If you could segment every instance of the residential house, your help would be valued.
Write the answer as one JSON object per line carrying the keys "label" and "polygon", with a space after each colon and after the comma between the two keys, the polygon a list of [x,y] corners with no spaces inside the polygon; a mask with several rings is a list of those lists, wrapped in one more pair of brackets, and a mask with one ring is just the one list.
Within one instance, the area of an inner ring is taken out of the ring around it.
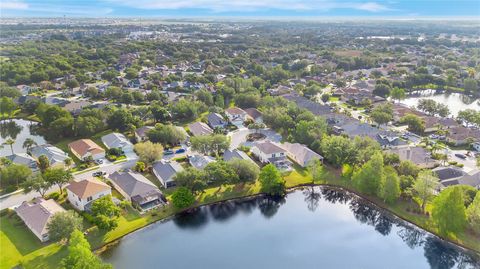
{"label": "residential house", "polygon": [[135,132],[135,137],[138,142],[144,141],[148,139],[147,135],[150,130],[154,129],[154,127],[152,126],[143,126],[141,127],[136,129]]}
{"label": "residential house", "polygon": [[210,127],[214,129],[218,127],[221,128],[225,128],[227,124],[228,123],[224,120],[223,116],[217,113],[210,113],[207,117],[208,123],[210,126]]}
{"label": "residential house", "polygon": [[296,163],[303,167],[307,167],[308,164],[313,160],[319,160],[323,163],[323,157],[306,146],[298,143],[288,143],[288,142],[281,145],[287,152],[287,156],[294,160]]}
{"label": "residential house", "polygon": [[48,158],[51,167],[64,167],[65,163],[64,164],[65,160],[69,158],[68,154],[56,147],[49,144],[43,144],[45,145],[41,145],[33,147],[30,151],[30,155],[36,159],[37,159],[37,161],[40,156],[44,155]]}
{"label": "residential house", "polygon": [[424,120],[425,126],[424,132],[428,133],[430,132],[434,132],[438,131],[439,127],[443,129],[448,129],[453,128],[459,126],[455,119],[451,118],[442,118],[430,116],[425,116],[421,118]]}
{"label": "residential house", "polygon": [[105,150],[90,139],[82,139],[74,141],[68,144],[68,146],[70,150],[77,158],[81,160],[85,160],[90,157],[94,160],[105,158]]}
{"label": "residential house", "polygon": [[232,108],[228,108],[225,110],[226,116],[227,116],[230,123],[238,127],[244,126],[243,125],[244,121],[247,119],[247,115],[248,115],[243,109],[236,107],[230,107]]}
{"label": "residential house", "polygon": [[25,224],[32,232],[36,236],[40,239],[41,242],[45,242],[49,240],[48,225],[52,217],[56,214],[65,211],[61,206],[52,199],[48,200],[41,198],[36,198],[30,202],[25,201],[14,210],[20,218]]}
{"label": "residential house", "polygon": [[111,187],[105,183],[97,179],[92,178],[79,181],[73,181],[66,187],[67,193],[67,197],[70,203],[77,209],[81,211],[89,210],[92,203],[96,200],[102,197],[107,195],[111,195]]}
{"label": "residential house", "polygon": [[5,157],[13,163],[18,164],[24,165],[30,168],[34,172],[38,170],[38,166],[37,162],[34,158],[29,155],[25,153],[15,153],[15,154],[7,156]]}
{"label": "residential house", "polygon": [[188,126],[190,133],[194,136],[209,135],[213,133],[213,130],[206,124],[202,122],[197,122],[193,123],[188,125]]}
{"label": "residential house", "polygon": [[156,177],[165,188],[167,188],[172,187],[176,185],[174,179],[173,179],[177,172],[183,171],[183,167],[177,162],[168,160],[161,160],[159,161],[154,163],[153,166],[153,172]]}
{"label": "residential house", "polygon": [[82,100],[81,101],[77,101],[66,103],[63,107],[64,109],[68,111],[72,114],[75,115],[79,115],[80,113],[83,109],[92,105],[92,103],[88,101]]}
{"label": "residential house", "polygon": [[263,123],[263,115],[260,111],[255,108],[248,108],[244,110],[252,120],[256,123]]}
{"label": "residential house", "polygon": [[123,134],[119,133],[110,133],[110,134],[103,136],[101,139],[105,146],[109,149],[114,148],[118,148],[122,149],[125,153],[132,152],[133,152],[133,145]]}
{"label": "residential house", "polygon": [[157,207],[166,203],[166,200],[162,192],[150,181],[145,177],[142,174],[130,171],[124,172],[120,172],[116,171],[108,176],[110,181],[116,190],[132,203],[132,205],[142,211],[147,211]]}
{"label": "residential house", "polygon": [[264,142],[260,142],[255,144],[251,149],[252,154],[256,156],[262,163],[268,163],[273,162],[279,159],[285,159],[287,155],[287,154],[286,150],[274,143],[270,141],[266,141]]}
{"label": "residential house", "polygon": [[30,86],[26,85],[17,85],[16,88],[21,94],[23,96],[27,95],[31,92],[32,88]]}
{"label": "residential house", "polygon": [[244,152],[240,150],[236,149],[230,150],[231,149],[227,149],[224,153],[223,156],[223,160],[225,161],[229,161],[235,159],[239,159],[246,160],[250,161],[254,163],[252,159]]}
{"label": "residential house", "polygon": [[449,129],[446,138],[447,142],[448,142],[456,146],[463,145],[470,143],[479,142],[480,140],[480,130],[478,129],[467,128],[462,126],[459,126]]}
{"label": "residential house", "polygon": [[429,151],[422,147],[402,146],[403,147],[398,147],[388,150],[389,153],[398,154],[400,161],[410,161],[414,163],[421,168],[433,168],[438,166],[438,161],[434,160],[431,156]]}
{"label": "residential house", "polygon": [[198,154],[189,157],[189,162],[193,167],[197,169],[201,169],[205,168],[208,164],[215,161],[215,158],[211,157],[212,156],[198,155]]}
{"label": "residential house", "polygon": [[475,151],[480,152],[480,142],[476,142],[472,144],[472,147]]}
{"label": "residential house", "polygon": [[282,85],[280,85],[275,88],[266,89],[268,90],[267,91],[270,95],[274,96],[278,96],[282,95],[287,94],[293,91],[294,90],[290,87]]}
{"label": "residential house", "polygon": [[449,166],[450,167],[437,167],[431,171],[434,171],[439,179],[443,187],[447,187],[453,185],[469,185],[474,187],[480,190],[480,173],[479,169],[471,171],[468,173],[464,171],[461,168]]}

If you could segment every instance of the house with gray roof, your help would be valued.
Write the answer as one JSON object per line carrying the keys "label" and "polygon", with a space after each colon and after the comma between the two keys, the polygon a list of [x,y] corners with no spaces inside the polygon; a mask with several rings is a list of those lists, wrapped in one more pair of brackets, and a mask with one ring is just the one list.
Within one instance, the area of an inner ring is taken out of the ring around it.
{"label": "house with gray roof", "polygon": [[154,129],[154,127],[152,126],[143,126],[141,127],[136,129],[135,132],[135,137],[137,142],[144,141],[148,139],[147,135],[150,130]]}
{"label": "house with gray roof", "polygon": [[20,218],[25,224],[32,232],[36,236],[40,239],[41,242],[45,242],[49,240],[48,224],[53,216],[58,213],[66,211],[61,206],[52,199],[48,200],[41,198],[37,198],[30,202],[25,201],[14,210]]}
{"label": "house with gray roof", "polygon": [[229,161],[235,159],[239,159],[251,161],[253,163],[255,162],[243,151],[237,149],[233,149],[233,150],[228,149],[224,152],[223,157],[224,161]]}
{"label": "house with gray roof", "polygon": [[108,178],[116,190],[132,203],[132,205],[142,211],[147,211],[165,204],[166,200],[162,192],[154,184],[141,174],[136,172],[130,171],[122,172],[116,171],[108,176]]}
{"label": "house with gray roof", "polygon": [[161,160],[159,161],[154,163],[153,166],[153,173],[162,185],[166,188],[172,187],[176,185],[174,179],[175,176],[177,172],[183,171],[183,168],[178,162],[169,160]]}
{"label": "house with gray roof", "polygon": [[110,134],[103,136],[101,139],[104,145],[109,149],[114,148],[118,148],[122,149],[125,153],[129,152],[133,152],[133,145],[123,134],[119,133],[110,133]]}
{"label": "house with gray roof", "polygon": [[193,167],[197,169],[201,169],[205,168],[208,164],[215,161],[215,158],[211,157],[212,156],[198,155],[194,155],[189,157],[189,162]]}
{"label": "house with gray roof", "polygon": [[60,149],[52,145],[48,144],[43,144],[45,145],[41,145],[33,147],[30,151],[30,155],[36,159],[38,160],[39,157],[43,155],[47,157],[50,163],[51,168],[52,167],[62,167],[65,165],[64,161],[69,158],[68,154],[63,151]]}
{"label": "house with gray roof", "polygon": [[223,117],[223,116],[217,113],[210,113],[207,117],[208,123],[210,126],[210,127],[214,129],[218,127],[223,128],[227,125],[227,123]]}
{"label": "house with gray roof", "polygon": [[301,166],[306,168],[308,164],[312,161],[316,159],[316,160],[320,160],[322,163],[324,158],[320,155],[304,145],[297,143],[288,143],[288,142],[281,145],[287,152],[287,156],[289,157]]}
{"label": "house with gray roof", "polygon": [[196,122],[194,123],[188,125],[188,126],[190,133],[194,136],[196,136],[209,135],[213,133],[213,130],[206,124],[202,122]]}
{"label": "house with gray roof", "polygon": [[403,146],[399,147],[393,148],[387,151],[387,152],[398,155],[401,161],[410,161],[414,163],[421,168],[433,168],[438,165],[438,161],[433,159],[429,151],[422,147]]}
{"label": "house with gray roof", "polygon": [[38,165],[35,159],[29,155],[25,153],[15,153],[15,154],[7,156],[5,157],[13,163],[18,164],[24,165],[28,167],[33,171],[37,171],[38,169]]}
{"label": "house with gray roof", "polygon": [[252,154],[253,154],[263,163],[268,163],[273,162],[280,159],[285,159],[287,155],[286,154],[286,150],[281,147],[278,145],[270,141],[266,141],[264,142],[260,142],[255,144],[251,149]]}

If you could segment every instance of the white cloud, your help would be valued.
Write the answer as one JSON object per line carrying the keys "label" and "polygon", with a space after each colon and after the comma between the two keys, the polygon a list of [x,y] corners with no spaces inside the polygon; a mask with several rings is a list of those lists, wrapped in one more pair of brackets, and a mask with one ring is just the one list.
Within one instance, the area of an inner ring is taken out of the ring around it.
{"label": "white cloud", "polygon": [[353,9],[371,12],[389,11],[391,9],[384,5],[374,2],[343,2],[332,0],[103,0],[105,1],[135,8],[148,9],[170,9],[193,8],[198,8],[207,9],[218,12],[225,11],[256,11],[264,9],[276,9],[298,11],[312,10],[325,11],[333,9]]}
{"label": "white cloud", "polygon": [[21,10],[28,9],[29,5],[27,3],[20,1],[15,0],[11,1],[0,1],[0,10]]}

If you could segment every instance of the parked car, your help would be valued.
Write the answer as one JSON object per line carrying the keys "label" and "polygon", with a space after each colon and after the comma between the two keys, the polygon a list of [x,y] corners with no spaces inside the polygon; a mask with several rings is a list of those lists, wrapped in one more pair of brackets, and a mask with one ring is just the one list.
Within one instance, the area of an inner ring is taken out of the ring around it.
{"label": "parked car", "polygon": [[100,177],[106,175],[106,172],[98,171],[96,172],[95,172],[91,175],[95,177]]}
{"label": "parked car", "polygon": [[185,153],[187,151],[183,148],[179,148],[181,149],[178,149],[174,152],[177,154],[181,153]]}
{"label": "parked car", "polygon": [[103,160],[101,159],[99,159],[94,162],[97,164],[103,164]]}
{"label": "parked car", "polygon": [[164,153],[164,155],[173,155],[174,153],[174,151],[172,150],[165,150]]}
{"label": "parked car", "polygon": [[465,155],[460,153],[456,153],[455,156],[462,159],[466,159],[468,157]]}

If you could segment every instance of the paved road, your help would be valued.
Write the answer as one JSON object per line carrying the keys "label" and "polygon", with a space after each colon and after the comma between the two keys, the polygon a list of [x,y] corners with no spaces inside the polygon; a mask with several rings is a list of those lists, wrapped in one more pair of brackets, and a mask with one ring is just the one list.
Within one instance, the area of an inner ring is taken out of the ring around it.
{"label": "paved road", "polygon": [[[116,164],[110,163],[93,170],[80,174],[74,175],[74,180],[78,181],[92,177],[92,173],[99,171],[102,171],[108,173],[112,173],[119,170],[123,169],[127,169],[133,167],[137,161],[137,157],[134,154],[126,157],[128,158],[126,162],[118,163]],[[28,201],[40,196],[38,193],[34,192],[27,193],[29,194],[21,193],[15,194],[0,200],[0,211],[6,208],[10,208],[20,204],[25,201]],[[58,187],[54,186],[46,193],[50,193],[58,191]]]}

